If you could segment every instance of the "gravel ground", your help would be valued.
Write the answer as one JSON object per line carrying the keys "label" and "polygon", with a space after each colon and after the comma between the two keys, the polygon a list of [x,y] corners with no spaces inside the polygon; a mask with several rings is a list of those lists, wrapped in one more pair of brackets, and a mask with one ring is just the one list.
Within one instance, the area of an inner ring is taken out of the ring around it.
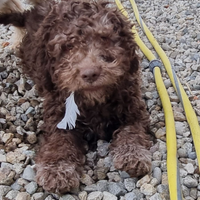
{"label": "gravel ground", "polygon": [[[136,178],[130,178],[127,173],[115,170],[108,152],[108,144],[104,141],[98,141],[98,149],[94,152],[88,152],[87,157],[87,162],[81,182],[80,190],[76,191],[72,194],[67,194],[61,197],[45,192],[35,181],[34,163],[35,147],[37,143],[37,135],[39,131],[39,126],[42,122],[41,114],[42,112],[42,100],[36,93],[33,82],[25,77],[21,72],[20,61],[9,48],[9,46],[5,47],[1,44],[8,41],[12,32],[11,26],[6,27],[0,26],[0,140],[0,199],[33,200],[50,200],[54,199],[65,200],[118,200],[169,200],[169,195],[166,165],[166,141],[164,115],[159,97],[156,88],[153,75],[148,68],[148,62],[144,56],[142,60],[143,82],[142,88],[145,100],[149,111],[151,115],[151,128],[157,138],[157,144],[151,149],[153,154],[152,169],[152,173],[139,180]],[[186,91],[200,122],[200,29],[200,4],[198,0],[191,1],[187,0],[174,1],[172,0],[150,0],[152,1],[136,0],[141,15],[145,22],[168,56],[183,86]],[[175,122],[177,133],[177,148],[180,171],[182,190],[184,198],[188,200],[200,200],[200,175],[192,138],[183,110],[182,106],[176,95],[168,77],[163,69],[162,74],[164,82],[169,94],[173,108],[176,122]],[[141,37],[147,46],[153,50],[143,33],[139,31]],[[128,9],[131,6],[125,0],[124,4]]]}

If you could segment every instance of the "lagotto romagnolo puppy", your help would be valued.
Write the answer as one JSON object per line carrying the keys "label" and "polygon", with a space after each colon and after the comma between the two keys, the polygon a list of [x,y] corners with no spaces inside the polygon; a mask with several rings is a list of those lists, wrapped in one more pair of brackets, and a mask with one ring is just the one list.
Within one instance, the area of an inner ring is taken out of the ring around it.
{"label": "lagotto romagnolo puppy", "polygon": [[43,117],[44,123],[42,127],[44,140],[36,157],[36,182],[46,190],[59,193],[65,192],[79,186],[79,180],[85,160],[86,144],[90,146],[98,139],[111,140],[110,149],[115,169],[127,171],[131,176],[143,176],[151,170],[151,154],[149,150],[152,144],[149,133],[149,116],[141,97],[140,84],[139,58],[136,52],[137,47],[131,31],[132,25],[113,4],[104,1],[70,0],[62,0],[58,2],[50,0],[35,1],[35,6],[30,10],[19,12],[14,11],[0,15],[0,24],[11,24],[18,27],[25,28],[26,33],[20,46],[20,54],[23,64],[23,70],[36,84],[39,94],[45,99],[43,104],[44,110]]}

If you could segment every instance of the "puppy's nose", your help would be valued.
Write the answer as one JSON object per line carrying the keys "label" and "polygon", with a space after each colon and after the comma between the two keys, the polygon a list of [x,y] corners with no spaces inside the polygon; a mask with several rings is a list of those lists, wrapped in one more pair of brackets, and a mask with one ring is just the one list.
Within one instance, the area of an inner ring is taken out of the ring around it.
{"label": "puppy's nose", "polygon": [[100,68],[84,68],[86,69],[82,69],[80,73],[80,74],[82,78],[85,82],[91,83],[95,82],[98,78],[100,74],[100,70],[101,72]]}

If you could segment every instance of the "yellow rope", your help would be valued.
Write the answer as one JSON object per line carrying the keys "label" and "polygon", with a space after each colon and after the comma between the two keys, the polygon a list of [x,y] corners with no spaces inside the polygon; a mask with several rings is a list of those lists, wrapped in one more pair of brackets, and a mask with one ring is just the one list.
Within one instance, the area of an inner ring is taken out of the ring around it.
{"label": "yellow rope", "polygon": [[[166,129],[167,147],[167,167],[168,177],[170,196],[171,199],[174,200],[182,199],[182,195],[180,189],[179,177],[177,158],[177,153],[176,136],[175,125],[172,107],[171,108],[171,103],[166,89],[162,79],[160,69],[159,67],[155,67],[154,70],[154,74],[156,85],[162,104],[165,116]],[[149,61],[155,60],[156,58],[152,53],[146,46],[140,38],[134,26],[132,30],[133,31],[135,38],[135,40],[138,45]],[[128,14],[124,9],[120,1],[119,0],[115,0],[116,3],[118,7],[127,18]]]}

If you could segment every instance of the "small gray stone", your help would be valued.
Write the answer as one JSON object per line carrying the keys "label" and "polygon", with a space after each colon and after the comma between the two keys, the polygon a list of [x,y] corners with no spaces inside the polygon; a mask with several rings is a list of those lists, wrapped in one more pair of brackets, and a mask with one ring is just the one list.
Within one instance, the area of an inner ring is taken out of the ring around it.
{"label": "small gray stone", "polygon": [[[179,52],[177,51],[173,51],[170,55],[170,57],[174,59],[178,56]],[[170,45],[171,47],[173,46],[171,45]]]}
{"label": "small gray stone", "polygon": [[179,148],[177,152],[179,156],[179,157],[184,158],[188,157],[187,156],[187,150],[182,148],[180,148],[180,150]]}
{"label": "small gray stone", "polygon": [[95,191],[97,192],[93,192],[89,194],[87,200],[101,200],[103,197],[103,193],[99,191]]}
{"label": "small gray stone", "polygon": [[83,189],[88,192],[92,192],[97,190],[97,185],[96,184],[92,184],[92,185],[87,186]]}
{"label": "small gray stone", "polygon": [[133,178],[128,178],[124,180],[124,185],[127,191],[129,191],[129,192],[133,190],[134,189],[135,189],[136,184],[136,180]]}
{"label": "small gray stone", "polygon": [[149,109],[154,105],[154,101],[150,99],[151,100],[147,100],[147,106]]}
{"label": "small gray stone", "polygon": [[22,113],[21,118],[25,123],[28,119],[27,115],[23,114]]}
{"label": "small gray stone", "polygon": [[6,156],[1,154],[0,155],[0,162],[6,162]]}
{"label": "small gray stone", "polygon": [[185,197],[189,196],[189,190],[186,186],[182,185],[181,185],[183,196]]}
{"label": "small gray stone", "polygon": [[124,195],[126,192],[126,191],[123,184],[121,183],[108,182],[108,192],[116,196]]}
{"label": "small gray stone", "polygon": [[30,107],[26,110],[25,114],[28,115],[30,113],[32,113],[36,110],[32,107]]}
{"label": "small gray stone", "polygon": [[182,177],[186,177],[188,173],[187,172],[187,171],[181,168],[180,169],[180,176]]}
{"label": "small gray stone", "polygon": [[153,97],[152,93],[150,92],[146,92],[145,94],[145,98],[148,99],[152,99]]}
{"label": "small gray stone", "polygon": [[166,79],[164,82],[166,88],[168,88],[172,86],[172,84],[170,80],[171,79]]}
{"label": "small gray stone", "polygon": [[187,154],[191,152],[192,152],[193,148],[192,150],[193,146],[192,148],[192,143],[188,142],[187,142],[181,147],[187,151]]}
{"label": "small gray stone", "polygon": [[44,200],[47,195],[46,194],[42,192],[38,192],[38,193],[33,194],[31,198],[31,200]]}
{"label": "small gray stone", "polygon": [[182,122],[177,122],[179,121],[175,122],[176,133],[179,135],[183,135],[183,133],[187,131],[185,124]]}
{"label": "small gray stone", "polygon": [[137,198],[137,200],[140,200],[144,198],[144,193],[143,195],[139,189],[135,189],[131,192],[133,192]]}
{"label": "small gray stone", "polygon": [[110,182],[115,181],[113,182],[117,182],[121,181],[121,178],[118,172],[109,172],[108,174],[107,172],[107,177],[108,177]]}
{"label": "small gray stone", "polygon": [[12,188],[10,186],[0,185],[0,197],[5,196]]}
{"label": "small gray stone", "polygon": [[130,192],[126,194],[125,195],[125,200],[137,200],[138,199],[136,195],[134,194],[136,193]]}
{"label": "small gray stone", "polygon": [[8,192],[5,197],[12,200],[12,199],[16,199],[16,197],[19,192],[20,191],[14,190],[12,190]]}
{"label": "small gray stone", "polygon": [[110,193],[106,191],[104,191],[103,194],[103,200],[117,200],[117,197]]}
{"label": "small gray stone", "polygon": [[163,172],[166,172],[167,170],[167,165],[166,161],[162,161],[161,164],[161,166],[160,167]]}
{"label": "small gray stone", "polygon": [[154,195],[149,198],[149,200],[163,200],[163,199],[159,193],[155,193]]}
{"label": "small gray stone", "polygon": [[29,164],[25,169],[23,173],[22,178],[23,178],[30,181],[34,181],[35,179],[35,172],[31,166]]}
{"label": "small gray stone", "polygon": [[196,153],[197,152],[189,152],[188,155],[189,158],[193,160],[195,160],[197,158]]}
{"label": "small gray stone", "polygon": [[108,181],[106,180],[101,180],[97,182],[96,187],[98,191],[103,191],[101,192],[106,191],[107,191],[108,185]]}
{"label": "small gray stone", "polygon": [[14,182],[11,186],[12,189],[14,190],[18,190],[18,191],[23,187],[20,185],[16,182]]}
{"label": "small gray stone", "polygon": [[35,182],[31,182],[25,186],[26,192],[28,192],[30,194],[34,194],[36,191],[38,187],[37,183]]}
{"label": "small gray stone", "polygon": [[22,167],[24,167],[24,163],[16,163],[13,165],[13,169],[17,174],[21,174],[23,172],[24,168]]}
{"label": "small gray stone", "polygon": [[159,152],[163,154],[166,154],[167,150],[166,143],[167,142],[159,141]]}
{"label": "small gray stone", "polygon": [[198,192],[196,188],[191,188],[190,192],[190,196],[194,199],[197,199],[197,194]]}
{"label": "small gray stone", "polygon": [[97,151],[98,155],[101,157],[105,157],[108,153],[108,151],[109,143],[103,143],[103,144],[98,146]]}
{"label": "small gray stone", "polygon": [[160,184],[162,179],[162,173],[160,168],[159,167],[155,167],[153,171],[153,172],[152,176],[158,180],[158,184]]}
{"label": "small gray stone", "polygon": [[[112,158],[110,157],[105,157],[104,162],[104,166],[108,168],[110,168],[111,167],[113,163],[112,162]],[[111,171],[111,170],[110,169],[110,171]]]}
{"label": "small gray stone", "polygon": [[50,195],[49,195],[44,199],[47,200],[56,200]]}
{"label": "small gray stone", "polygon": [[164,193],[169,193],[169,190],[168,185],[165,185],[161,184],[157,186],[157,192],[161,194]]}
{"label": "small gray stone", "polygon": [[86,154],[87,159],[91,160],[95,160],[97,156],[96,154],[98,153],[94,152],[91,152],[91,151]]}
{"label": "small gray stone", "polygon": [[187,163],[189,164],[186,164],[184,168],[188,173],[189,174],[193,174],[195,169],[194,168],[193,164],[191,163]]}
{"label": "small gray stone", "polygon": [[130,176],[127,172],[123,171],[119,171],[120,175],[122,179],[130,178]]}
{"label": "small gray stone", "polygon": [[167,43],[163,43],[162,46],[163,50],[167,51],[171,50],[171,48]]}
{"label": "small gray stone", "polygon": [[187,177],[183,178],[183,183],[186,187],[191,188],[197,187],[198,183],[196,179],[195,179],[190,176],[185,176]]}
{"label": "small gray stone", "polygon": [[59,200],[76,200],[72,195],[66,194],[68,195],[64,195],[59,198]]}
{"label": "small gray stone", "polygon": [[178,97],[173,95],[170,95],[170,101],[173,102],[177,102],[178,103],[180,101]]}
{"label": "small gray stone", "polygon": [[160,160],[160,162],[162,158],[162,154],[158,151],[157,151],[153,153],[153,160]]}

